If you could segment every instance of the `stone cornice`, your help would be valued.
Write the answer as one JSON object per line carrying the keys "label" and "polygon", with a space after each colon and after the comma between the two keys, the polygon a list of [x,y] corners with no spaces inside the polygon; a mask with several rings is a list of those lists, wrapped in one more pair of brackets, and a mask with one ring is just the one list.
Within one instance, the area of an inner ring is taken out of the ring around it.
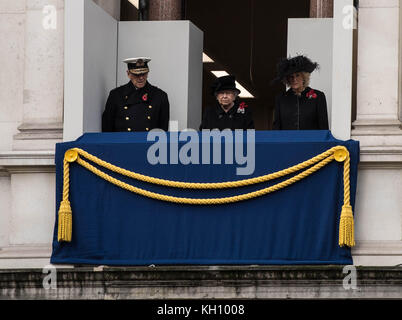
{"label": "stone cornice", "polygon": [[0,172],[17,173],[33,173],[54,172],[55,170],[54,158],[55,154],[54,151],[9,151],[5,152],[0,152]]}
{"label": "stone cornice", "polygon": [[359,3],[359,8],[371,8],[375,9],[382,8],[399,8],[400,4],[399,5],[399,0],[360,0]]}
{"label": "stone cornice", "polygon": [[[402,256],[402,241],[396,241],[398,240],[390,241],[356,240],[356,246],[352,250],[352,256],[365,255],[373,255],[388,256],[393,255],[398,256]],[[47,244],[31,246],[20,246],[0,247],[0,259],[25,258],[50,258],[51,252],[51,246]]]}
{"label": "stone cornice", "polygon": [[[55,165],[54,160],[55,155],[54,151],[9,151],[5,152],[0,152],[0,175],[4,176],[11,172],[54,172]],[[400,169],[402,166],[402,147],[396,146],[379,146],[375,147],[361,147],[360,152],[360,168],[366,168],[391,169]]]}
{"label": "stone cornice", "polygon": [[356,240],[356,246],[352,249],[352,253],[353,257],[363,255],[389,256],[402,256],[402,241],[385,241],[363,240]]}
{"label": "stone cornice", "polygon": [[50,258],[51,252],[51,245],[42,245],[30,246],[28,245],[20,246],[0,247],[0,259],[13,259],[20,258],[18,259],[28,258],[32,259],[39,258]]}
{"label": "stone cornice", "polygon": [[388,147],[380,146],[364,146],[360,148],[360,168],[371,168],[398,169],[402,168],[402,146],[386,146]]}
{"label": "stone cornice", "polygon": [[360,142],[360,161],[364,164],[376,164],[377,167],[384,163],[384,166],[401,167],[402,161],[402,134],[401,123],[399,120],[391,119],[365,119],[353,121],[353,129],[351,133],[351,138]]}
{"label": "stone cornice", "polygon": [[347,290],[344,286],[344,280],[349,272],[344,272],[343,266],[306,266],[184,266],[102,267],[56,268],[57,288],[52,290],[43,289],[44,274],[42,269],[18,269],[0,270],[0,299],[150,299],[218,299],[265,299],[270,298],[305,299],[309,298],[320,299],[333,299],[346,298],[350,299],[375,298],[387,299],[392,298],[402,298],[402,267],[356,267],[357,288]]}
{"label": "stone cornice", "polygon": [[13,138],[13,150],[25,151],[26,150],[34,151],[41,150],[53,150],[56,143],[62,142],[63,132],[63,123],[59,122],[48,122],[40,123],[34,123],[26,122],[21,124],[18,128],[19,132]]}

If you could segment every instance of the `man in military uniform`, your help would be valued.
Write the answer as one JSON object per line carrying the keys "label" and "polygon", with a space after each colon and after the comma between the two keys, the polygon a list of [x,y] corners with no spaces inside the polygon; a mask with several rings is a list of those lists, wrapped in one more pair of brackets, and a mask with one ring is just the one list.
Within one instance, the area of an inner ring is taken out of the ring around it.
{"label": "man in military uniform", "polygon": [[151,59],[144,57],[125,59],[124,61],[128,66],[127,75],[130,80],[128,83],[115,89],[110,92],[102,117],[102,132],[119,132],[148,131],[155,128],[159,128],[167,131],[169,120],[169,103],[167,94],[162,90],[150,84],[147,80],[149,70],[148,63]]}

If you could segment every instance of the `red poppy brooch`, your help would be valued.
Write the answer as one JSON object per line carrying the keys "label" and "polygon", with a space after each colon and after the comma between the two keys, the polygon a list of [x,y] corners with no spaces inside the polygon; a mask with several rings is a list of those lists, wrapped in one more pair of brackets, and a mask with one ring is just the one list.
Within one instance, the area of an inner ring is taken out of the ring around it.
{"label": "red poppy brooch", "polygon": [[142,96],[142,100],[145,101],[149,100],[148,99],[148,94],[146,93]]}
{"label": "red poppy brooch", "polygon": [[317,97],[317,95],[313,89],[311,89],[306,95],[306,97],[309,99],[313,99],[311,98],[316,99]]}
{"label": "red poppy brooch", "polygon": [[246,108],[249,106],[247,105],[243,102],[242,101],[239,105],[238,110],[237,108],[237,113],[241,113],[244,114],[245,112],[245,108]]}

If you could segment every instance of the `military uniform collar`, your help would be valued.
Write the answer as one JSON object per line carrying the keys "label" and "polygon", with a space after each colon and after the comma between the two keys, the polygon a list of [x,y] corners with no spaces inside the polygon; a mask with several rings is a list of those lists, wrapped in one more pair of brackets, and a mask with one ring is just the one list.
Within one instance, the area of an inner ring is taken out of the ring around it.
{"label": "military uniform collar", "polygon": [[124,95],[128,96],[133,93],[136,92],[140,92],[144,91],[145,92],[149,92],[151,87],[148,81],[147,81],[146,85],[142,88],[136,88],[132,82],[130,80],[125,86]]}
{"label": "military uniform collar", "polygon": [[149,89],[150,85],[148,81],[146,83],[144,87],[142,88],[136,88],[132,82],[133,81],[129,81],[126,86],[127,86],[127,89],[131,91],[143,90],[147,91],[145,90]]}
{"label": "military uniform collar", "polygon": [[[125,98],[126,103],[130,104],[135,102],[139,99],[141,99],[144,101],[148,101],[149,103],[152,93],[152,86],[147,82],[145,86],[142,88],[136,88],[132,82],[131,81],[125,85],[125,87],[123,95]],[[146,100],[144,100],[144,96],[146,96]]]}

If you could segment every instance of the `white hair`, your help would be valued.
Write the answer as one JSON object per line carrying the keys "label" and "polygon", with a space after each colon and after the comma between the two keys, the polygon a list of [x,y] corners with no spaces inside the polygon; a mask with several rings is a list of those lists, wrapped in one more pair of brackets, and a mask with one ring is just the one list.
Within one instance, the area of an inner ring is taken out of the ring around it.
{"label": "white hair", "polygon": [[[226,90],[221,90],[224,91],[232,91],[235,97],[236,100],[237,96],[238,98],[239,92],[235,90],[228,89]],[[217,91],[219,92],[215,92],[215,97],[217,97],[217,95],[222,91]]]}

